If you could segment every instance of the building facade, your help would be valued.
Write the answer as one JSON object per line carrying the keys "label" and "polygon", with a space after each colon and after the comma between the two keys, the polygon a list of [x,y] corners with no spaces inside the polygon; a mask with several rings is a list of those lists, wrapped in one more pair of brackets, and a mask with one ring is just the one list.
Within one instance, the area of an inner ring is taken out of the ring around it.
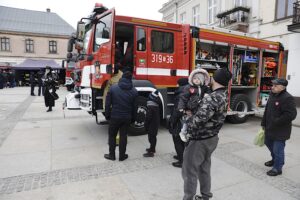
{"label": "building facade", "polygon": [[72,32],[75,32],[74,28],[55,13],[52,13],[49,8],[44,12],[13,8],[9,7],[0,6],[0,66],[6,67],[18,65],[27,59],[31,59],[43,61],[44,60],[55,60],[60,66],[63,59],[66,57],[68,40]]}
{"label": "building facade", "polygon": [[296,97],[300,98],[300,90],[296,88],[300,83],[300,69],[297,64],[300,63],[300,52],[299,48],[300,40],[300,33],[289,31],[287,27],[294,23],[293,17],[296,11],[295,12],[294,6],[297,0],[269,0],[265,1],[261,0],[168,0],[159,11],[163,14],[163,21],[178,23],[187,23],[195,26],[218,27],[241,32],[249,36],[272,41],[281,42],[285,50],[284,66],[286,64],[286,77],[289,81],[289,85],[288,90]]}

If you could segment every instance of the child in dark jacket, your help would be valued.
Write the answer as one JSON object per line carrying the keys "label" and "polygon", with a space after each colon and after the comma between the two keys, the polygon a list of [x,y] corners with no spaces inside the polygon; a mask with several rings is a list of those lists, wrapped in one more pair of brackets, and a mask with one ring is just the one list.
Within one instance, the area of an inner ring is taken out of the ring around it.
{"label": "child in dark jacket", "polygon": [[[196,111],[198,106],[204,95],[204,94],[209,92],[209,88],[208,85],[210,81],[210,79],[209,75],[207,71],[203,69],[194,69],[189,76],[189,85],[188,85],[184,88],[183,92],[180,96],[178,104],[178,110],[181,112],[189,112],[194,113],[194,111]],[[184,115],[183,118],[184,123],[183,124],[181,131],[179,134],[182,141],[187,142],[188,140],[187,128],[187,124],[185,123],[188,118],[187,115]]]}
{"label": "child in dark jacket", "polygon": [[143,154],[144,157],[153,157],[155,152],[156,152],[156,146],[157,138],[156,138],[158,130],[160,120],[159,109],[160,99],[158,93],[158,91],[157,90],[149,94],[147,105],[147,112],[145,122],[145,128],[148,133],[148,140],[150,144],[150,148],[148,148],[146,149],[147,153]]}

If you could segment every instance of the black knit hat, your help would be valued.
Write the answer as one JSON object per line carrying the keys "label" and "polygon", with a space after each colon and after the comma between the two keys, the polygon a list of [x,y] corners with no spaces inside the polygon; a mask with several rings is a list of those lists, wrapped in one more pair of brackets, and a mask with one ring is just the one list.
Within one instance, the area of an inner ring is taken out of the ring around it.
{"label": "black knit hat", "polygon": [[226,68],[222,68],[220,69],[219,69],[214,72],[213,79],[218,83],[224,86],[227,86],[232,77],[232,75],[230,71]]}
{"label": "black knit hat", "polygon": [[181,78],[177,80],[177,84],[180,86],[184,86],[188,84],[188,78]]}
{"label": "black knit hat", "polygon": [[130,79],[131,81],[132,77],[132,73],[129,71],[125,71],[122,76],[122,78]]}

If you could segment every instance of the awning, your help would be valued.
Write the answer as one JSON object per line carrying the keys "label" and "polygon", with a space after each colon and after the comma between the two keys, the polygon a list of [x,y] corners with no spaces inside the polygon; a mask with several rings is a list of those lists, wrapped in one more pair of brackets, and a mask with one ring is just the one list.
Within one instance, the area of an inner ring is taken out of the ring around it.
{"label": "awning", "polygon": [[49,66],[53,69],[62,69],[62,66],[57,63],[53,60],[40,60],[30,59],[26,59],[26,60],[19,64],[12,67],[13,69],[18,70],[38,70],[47,66]]}

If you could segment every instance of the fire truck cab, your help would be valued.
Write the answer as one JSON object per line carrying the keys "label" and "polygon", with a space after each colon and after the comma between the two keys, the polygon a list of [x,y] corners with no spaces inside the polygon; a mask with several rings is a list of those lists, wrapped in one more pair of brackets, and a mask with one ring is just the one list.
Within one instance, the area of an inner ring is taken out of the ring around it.
{"label": "fire truck cab", "polygon": [[[112,77],[116,75],[117,67],[121,70],[130,70],[133,74],[133,83],[140,96],[136,99],[134,119],[129,131],[133,134],[140,134],[144,132],[144,121],[147,110],[146,101],[149,93],[157,89],[159,90],[161,118],[165,119],[170,115],[173,108],[174,93],[178,78],[188,77],[191,71],[198,67],[206,69],[211,75],[217,68],[226,67],[233,73],[233,79],[227,88],[230,101],[228,109],[229,120],[234,123],[241,123],[246,121],[248,115],[257,112],[263,105],[263,98],[267,98],[269,88],[265,88],[275,76],[280,76],[281,48],[279,43],[247,37],[241,34],[234,34],[227,32],[201,28],[188,25],[169,23],[116,15],[114,9],[108,9],[97,3],[94,11],[89,17],[81,19],[78,24],[76,38],[73,43],[78,51],[76,66],[80,79],[79,103],[80,108],[89,112],[95,116],[98,124],[98,115],[104,112],[105,89]],[[274,66],[274,70],[267,69],[267,62]],[[265,72],[270,72],[268,77]]]}

